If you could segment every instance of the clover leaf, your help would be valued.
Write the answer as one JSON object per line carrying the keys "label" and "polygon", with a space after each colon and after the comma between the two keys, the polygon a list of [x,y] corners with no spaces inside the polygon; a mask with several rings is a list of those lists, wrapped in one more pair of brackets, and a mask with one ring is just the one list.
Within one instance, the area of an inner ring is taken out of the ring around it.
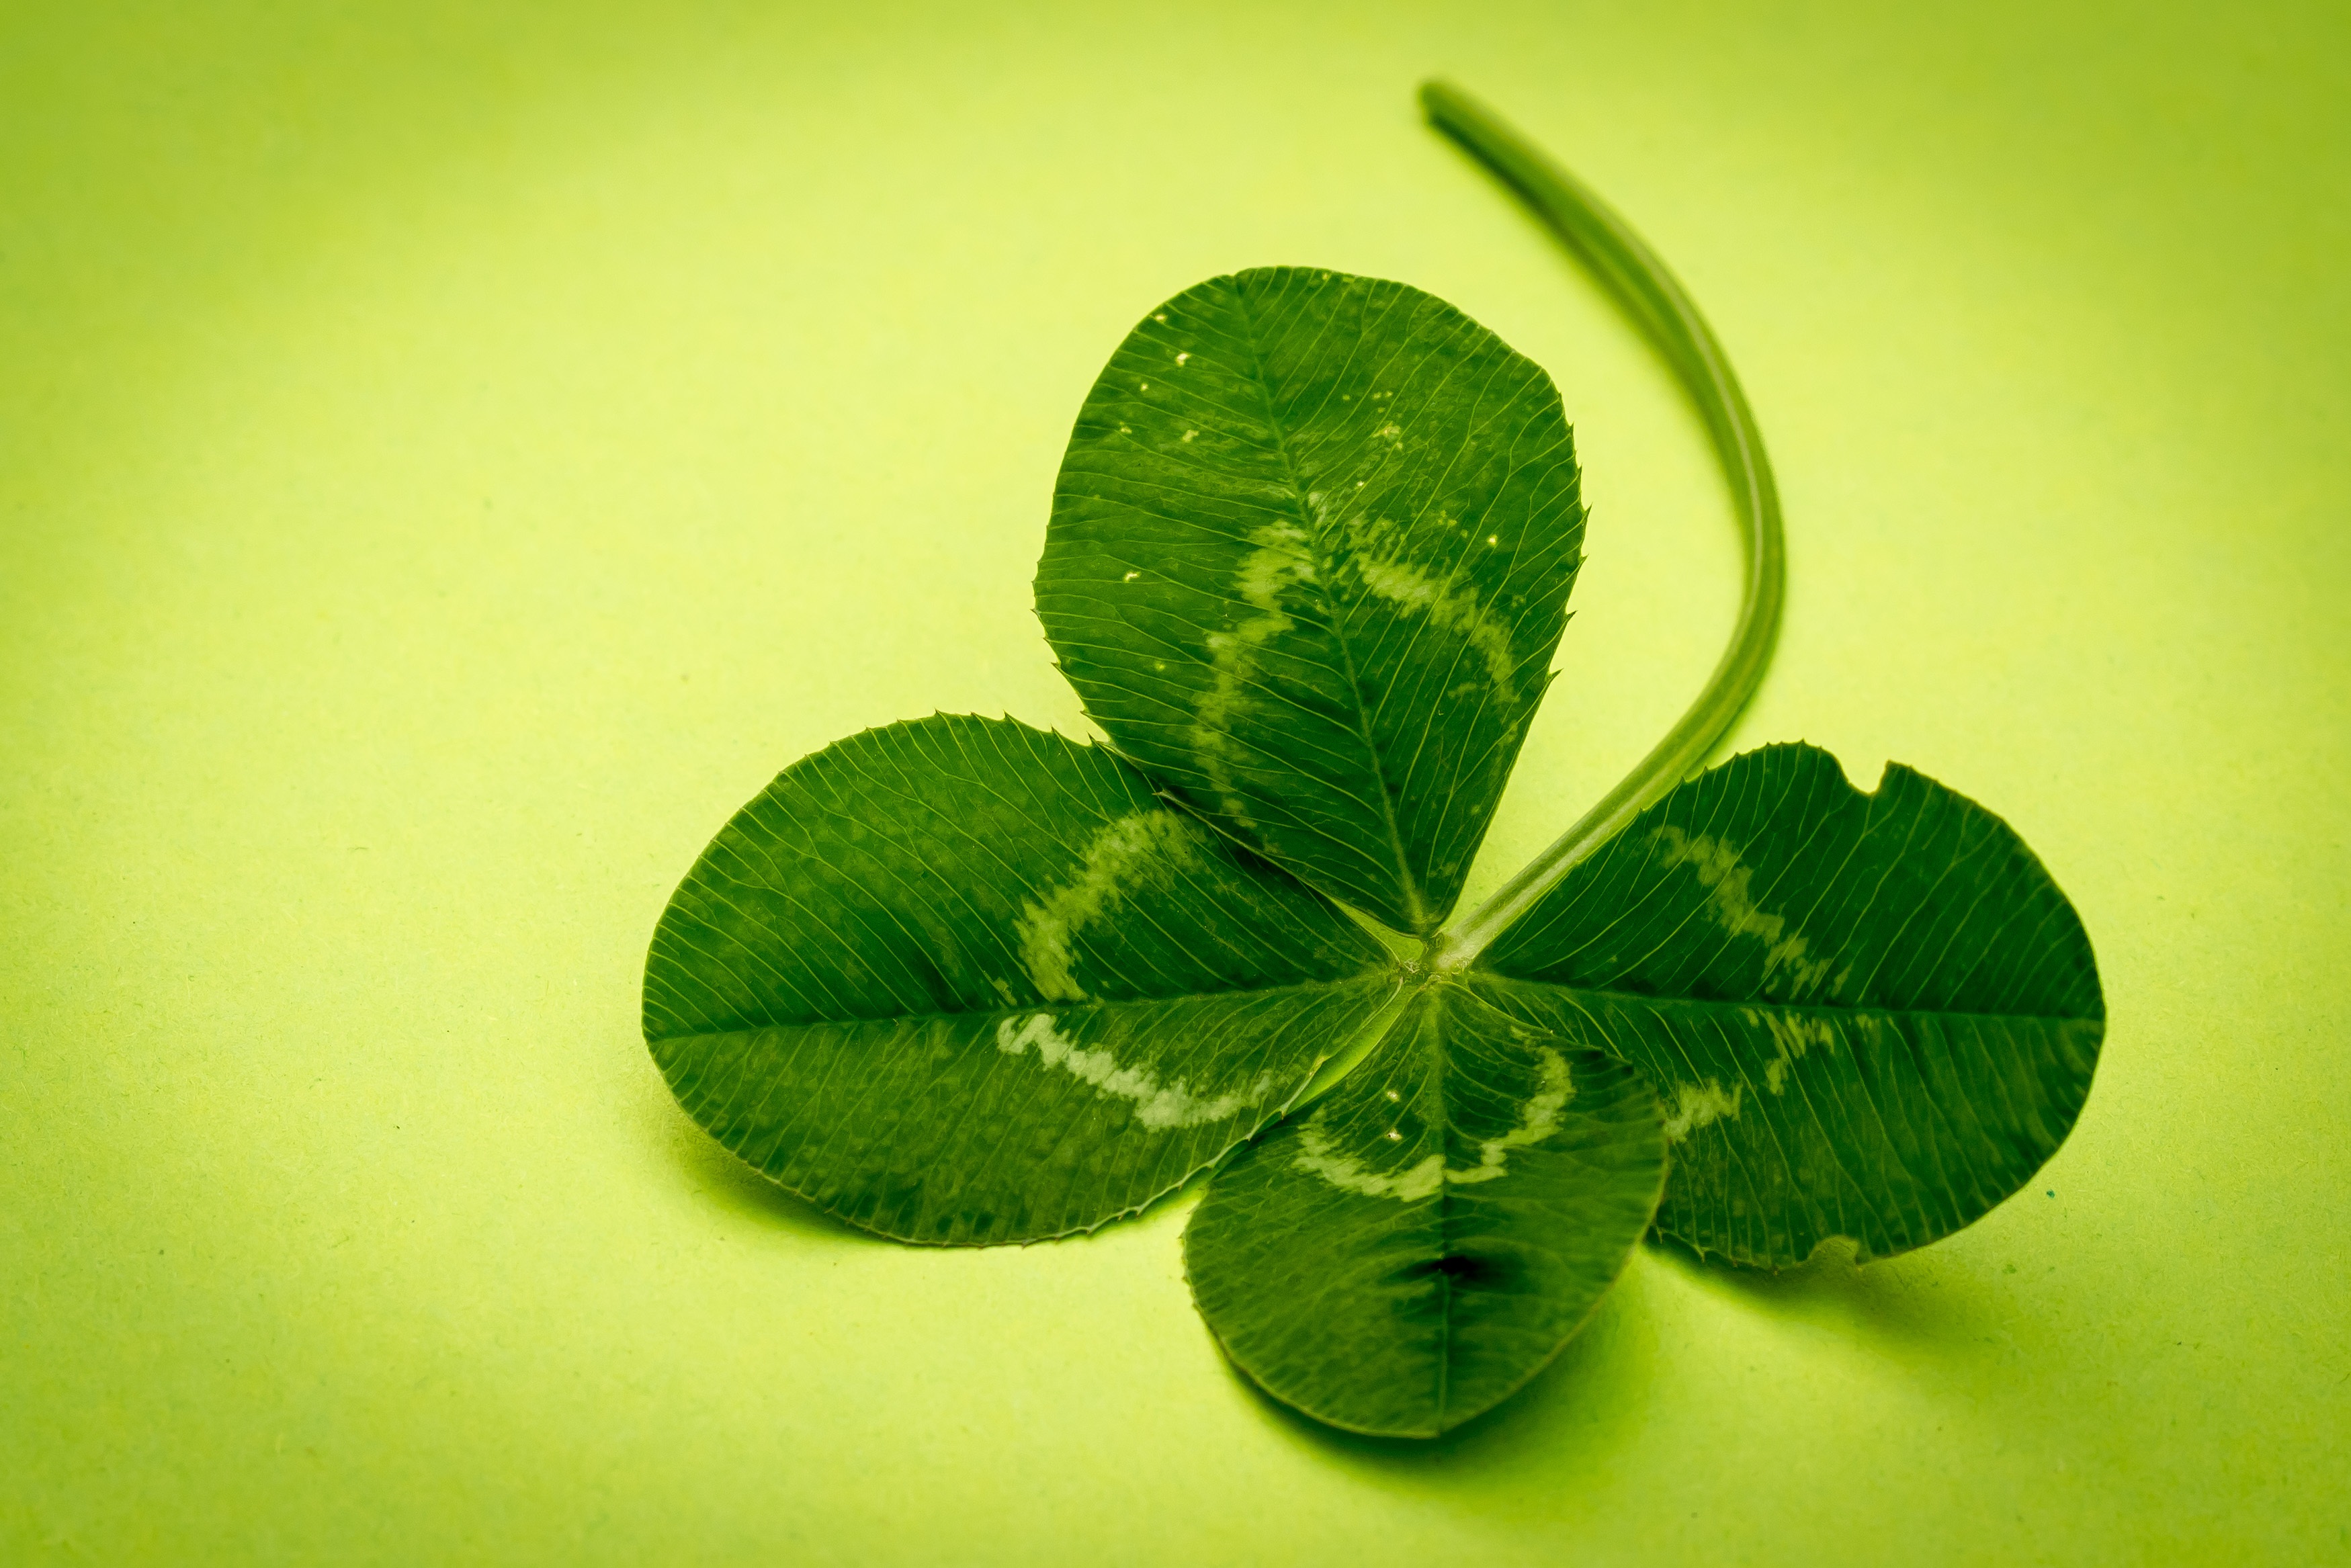
{"label": "clover leaf", "polygon": [[1583,521],[1573,443],[1558,393],[1544,372],[1450,306],[1401,284],[1281,267],[1207,280],[1153,310],[1113,355],[1083,406],[1061,471],[1037,582],[1037,610],[1066,674],[1115,747],[1216,823],[1321,890],[1405,933],[1430,934],[1450,912],[1546,684],[1579,560]]}
{"label": "clover leaf", "polygon": [[1651,1220],[1667,1178],[1667,1137],[1656,1098],[1640,1072],[1569,1037],[1530,1027],[1453,981],[1426,983],[1378,1048],[1309,1112],[1240,1151],[1215,1176],[1184,1235],[1187,1272],[1200,1312],[1235,1362],[1274,1396],[1335,1427],[1384,1436],[1433,1436],[1501,1400],[1542,1367],[1604,1295]]}
{"label": "clover leaf", "polygon": [[1094,1228],[1172,1189],[1280,1113],[1323,1060],[1361,1029],[1398,985],[1384,947],[1329,903],[1156,799],[1144,777],[1106,751],[1005,720],[944,716],[857,735],[791,767],[728,823],[686,878],[657,926],[647,972],[643,1026],[653,1054],[681,1103],[725,1146],[778,1182],[848,1221],[906,1241],[975,1243],[1029,1240]]}
{"label": "clover leaf", "polygon": [[1870,795],[1853,789],[1829,753],[1786,744],[1747,754],[1677,789],[1566,877],[1482,956],[1469,977],[1479,995],[1510,1016],[1600,1048],[1642,1070],[1665,1100],[1675,1166],[1657,1228],[1701,1249],[1770,1267],[1800,1263],[1832,1235],[1854,1239],[1863,1258],[1915,1249],[1970,1223],[2023,1184],[2055,1150],[2084,1104],[2103,1030],[2103,1006],[2089,942],[2074,913],[2037,860],[2005,822],[1932,780],[1895,764]]}
{"label": "clover leaf", "polygon": [[1456,921],[1452,910],[1548,679],[1584,528],[1572,436],[1549,377],[1455,308],[1403,284],[1286,267],[1212,278],[1152,309],[1118,349],[1083,403],[1057,486],[1036,593],[1047,635],[1107,746],[980,717],[941,716],[862,733],[791,766],[728,823],[687,875],[656,928],[645,977],[645,1036],[679,1103],[719,1142],[772,1179],[853,1224],[909,1242],[1031,1241],[1097,1228],[1214,1169],[1183,1242],[1196,1303],[1231,1358],[1270,1394],[1331,1425],[1384,1436],[1434,1436],[1493,1407],[1558,1353],[1653,1228],[1743,1264],[1786,1267],[1838,1236],[1871,1258],[1930,1242],[1979,1218],[2032,1177],[2080,1113],[2103,1035],[2103,1003],[2088,941],[2070,904],[2017,835],[1988,810],[1898,764],[1865,795],[1816,747],[1768,746],[1692,778],[1760,680],[1778,625],[1782,570],[1778,498],[1751,413],[1712,334],[1666,268],[1604,204],[1460,93],[1431,85],[1430,118],[1517,190],[1614,290],[1693,392],[1731,481],[1749,549],[1745,604],[1715,677],[1640,768],[1490,898]]}

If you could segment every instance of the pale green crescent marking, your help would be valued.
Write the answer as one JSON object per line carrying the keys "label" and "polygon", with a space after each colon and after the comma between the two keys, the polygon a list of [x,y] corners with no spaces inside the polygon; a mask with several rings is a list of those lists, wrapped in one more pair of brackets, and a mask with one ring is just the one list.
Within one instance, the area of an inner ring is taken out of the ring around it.
{"label": "pale green crescent marking", "polygon": [[1247,703],[1246,690],[1255,673],[1259,647],[1296,626],[1295,621],[1280,605],[1281,593],[1293,585],[1313,582],[1317,578],[1305,531],[1293,522],[1280,519],[1252,529],[1248,536],[1253,547],[1235,575],[1235,591],[1259,613],[1242,619],[1228,632],[1210,632],[1204,640],[1213,666],[1213,681],[1198,700],[1191,737],[1201,766],[1217,797],[1220,809],[1244,826],[1250,821],[1247,802],[1235,791],[1231,770],[1235,720]]}
{"label": "pale green crescent marking", "polygon": [[1499,1136],[1480,1141],[1477,1166],[1447,1168],[1443,1155],[1430,1155],[1403,1172],[1385,1174],[1372,1171],[1361,1160],[1335,1150],[1322,1125],[1325,1112],[1321,1110],[1301,1127],[1295,1166],[1343,1189],[1369,1196],[1411,1201],[1432,1196],[1442,1186],[1472,1185],[1505,1176],[1509,1151],[1538,1144],[1559,1129],[1561,1113],[1574,1094],[1573,1083],[1566,1062],[1555,1051],[1541,1049],[1539,1054],[1539,1089],[1523,1103],[1517,1126]]}
{"label": "pale green crescent marking", "polygon": [[1100,831],[1089,842],[1079,880],[1053,890],[1040,902],[1027,902],[1018,929],[1024,966],[1037,992],[1047,1000],[1078,1001],[1088,994],[1071,977],[1070,942],[1085,925],[1100,918],[1121,896],[1137,887],[1157,885],[1196,853],[1193,835],[1202,831],[1165,810],[1123,815]]}
{"label": "pale green crescent marking", "polygon": [[1717,924],[1729,935],[1755,937],[1766,946],[1765,974],[1785,968],[1790,977],[1792,994],[1803,995],[1815,990],[1830,967],[1827,959],[1807,960],[1808,940],[1802,933],[1789,934],[1786,917],[1759,910],[1750,894],[1752,869],[1741,862],[1739,846],[1704,833],[1690,834],[1669,823],[1656,829],[1651,836],[1664,847],[1664,866],[1689,865],[1710,894],[1710,912]]}
{"label": "pale green crescent marking", "polygon": [[1734,1084],[1727,1093],[1719,1081],[1708,1079],[1698,1083],[1684,1082],[1675,1086],[1676,1103],[1664,1124],[1665,1135],[1669,1143],[1679,1143],[1695,1131],[1719,1120],[1738,1117],[1745,1086]]}
{"label": "pale green crescent marking", "polygon": [[1206,1099],[1192,1094],[1181,1080],[1165,1083],[1148,1070],[1122,1067],[1108,1051],[1082,1049],[1058,1030],[1055,1015],[1039,1012],[1019,1022],[1010,1017],[998,1021],[995,1037],[998,1051],[1016,1057],[1031,1049],[1044,1065],[1063,1070],[1108,1095],[1134,1102],[1138,1120],[1148,1128],[1188,1127],[1225,1120],[1263,1103],[1274,1082],[1270,1075],[1260,1075],[1246,1091]]}

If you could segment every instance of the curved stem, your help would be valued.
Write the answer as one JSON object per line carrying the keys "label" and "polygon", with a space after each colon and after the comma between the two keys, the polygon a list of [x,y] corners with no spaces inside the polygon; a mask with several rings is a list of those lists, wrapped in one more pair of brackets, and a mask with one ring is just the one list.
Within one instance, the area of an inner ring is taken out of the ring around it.
{"label": "curved stem", "polygon": [[1634,230],[1596,194],[1475,100],[1447,83],[1425,82],[1420,99],[1432,124],[1451,136],[1515,191],[1593,270],[1643,329],[1682,381],[1708,427],[1737,502],[1747,558],[1742,605],[1729,643],[1707,685],[1677,723],[1639,765],[1567,831],[1495,894],[1433,941],[1429,959],[1439,969],[1463,968],[1583,860],[1698,767],[1751,696],[1768,664],[1779,625],[1784,592],[1784,546],[1777,489],[1751,413],[1718,341],[1677,281]]}

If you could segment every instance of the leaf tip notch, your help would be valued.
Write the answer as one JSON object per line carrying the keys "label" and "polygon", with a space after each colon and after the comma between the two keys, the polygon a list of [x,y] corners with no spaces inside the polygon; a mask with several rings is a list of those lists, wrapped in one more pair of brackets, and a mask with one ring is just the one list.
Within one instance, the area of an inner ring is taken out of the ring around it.
{"label": "leaf tip notch", "polygon": [[2104,1036],[2105,1006],[2094,954],[2077,914],[2025,842],[1996,815],[1912,768],[1889,765],[1876,792],[1857,790],[1828,751],[1794,742],[1749,751],[1674,789],[1562,879],[1483,955],[1468,977],[1484,997],[1531,1024],[1569,1033],[1642,1069],[1663,1100],[1676,1167],[1657,1226],[1694,1246],[1749,1265],[1800,1265],[1827,1237],[1848,1235],[1865,1257],[1884,1257],[1931,1242],[1972,1222],[2028,1182],[2067,1136],[2085,1105]]}

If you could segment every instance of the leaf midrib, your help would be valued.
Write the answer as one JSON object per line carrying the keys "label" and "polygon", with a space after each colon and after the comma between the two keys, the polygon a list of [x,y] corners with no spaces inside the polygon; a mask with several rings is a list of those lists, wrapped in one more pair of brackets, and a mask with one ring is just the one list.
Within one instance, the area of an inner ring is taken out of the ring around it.
{"label": "leaf midrib", "polygon": [[1889,1016],[1976,1019],[1997,1022],[2085,1023],[2105,1024],[2104,1013],[2089,1017],[2063,1014],[1988,1012],[1914,1006],[1873,1005],[1864,1006],[1783,1002],[1766,999],[1726,999],[1673,997],[1589,987],[1475,968],[1468,973],[1476,977],[1517,986],[1538,986],[1573,996],[1655,1008],[1665,1007],[1720,1010],[1768,1009],[1777,1012],[1842,1016],[1875,1014]]}
{"label": "leaf midrib", "polygon": [[1280,461],[1293,514],[1312,546],[1316,563],[1315,594],[1321,601],[1329,637],[1340,653],[1347,681],[1349,705],[1356,716],[1358,732],[1373,774],[1377,807],[1393,853],[1411,932],[1425,936],[1430,924],[1419,883],[1412,871],[1382,759],[1370,729],[1370,714],[1364,703],[1356,663],[1329,590],[1327,576],[1333,560],[1325,549],[1322,529],[1311,514],[1286,432],[1274,407],[1269,377],[1264,367],[1257,322],[1244,288],[1236,278],[1232,287],[1233,299],[1245,325],[1250,357],[1250,382],[1258,394]]}
{"label": "leaf midrib", "polygon": [[814,1028],[873,1023],[899,1023],[1016,1016],[1039,1012],[1065,1013],[1089,1008],[1141,1006],[1201,1000],[1237,996],[1264,997],[1285,993],[1339,989],[1387,977],[1400,981],[1405,976],[1401,967],[1374,965],[1355,975],[1333,979],[1259,987],[1235,986],[1211,991],[1190,991],[1162,996],[1122,998],[1087,998],[1071,1002],[1041,1001],[1017,1006],[962,1010],[937,1009],[843,1018],[817,1018],[754,1023],[732,1029],[705,1029],[647,1037],[650,1045],[778,1029]]}

